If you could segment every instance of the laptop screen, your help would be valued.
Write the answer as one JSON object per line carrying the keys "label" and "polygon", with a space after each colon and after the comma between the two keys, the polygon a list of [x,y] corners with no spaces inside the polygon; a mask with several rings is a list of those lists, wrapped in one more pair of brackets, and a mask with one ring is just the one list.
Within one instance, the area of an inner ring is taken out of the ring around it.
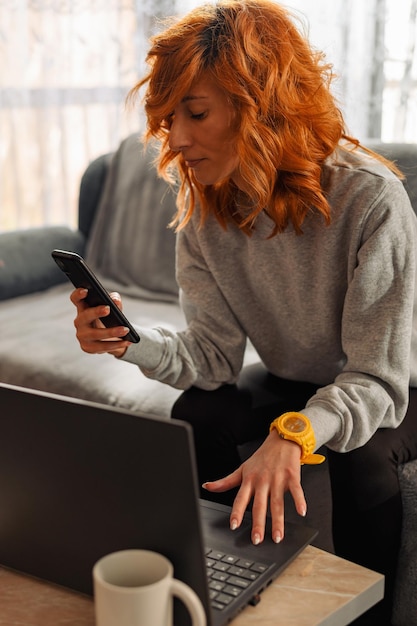
{"label": "laptop screen", "polygon": [[[105,554],[126,548],[143,548],[160,552],[173,562],[175,576],[191,586],[202,600],[210,625],[226,624],[241,608],[237,600],[222,610],[220,602],[212,604],[209,597],[215,595],[207,580],[208,546],[215,553],[230,551],[234,559],[256,563],[262,561],[267,564],[267,572],[260,572],[255,590],[246,589],[238,600],[245,605],[263,588],[312,540],[316,532],[304,526],[288,525],[286,539],[278,545],[269,540],[255,547],[250,542],[250,519],[237,532],[229,529],[230,508],[200,501],[191,427],[187,423],[134,414],[124,410],[0,383],[0,564],[88,594],[93,594],[92,567]],[[188,613],[176,602],[175,625],[189,626]],[[224,583],[231,589],[236,581],[236,563],[229,563],[231,568]]]}

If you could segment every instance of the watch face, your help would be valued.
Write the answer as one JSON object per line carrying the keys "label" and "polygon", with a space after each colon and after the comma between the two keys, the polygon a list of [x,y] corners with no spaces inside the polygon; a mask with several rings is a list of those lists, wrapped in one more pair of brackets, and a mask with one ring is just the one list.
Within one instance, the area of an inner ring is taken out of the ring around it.
{"label": "watch face", "polygon": [[306,428],[306,424],[304,420],[300,417],[296,416],[290,416],[285,420],[284,425],[286,429],[290,432],[295,434],[303,432]]}

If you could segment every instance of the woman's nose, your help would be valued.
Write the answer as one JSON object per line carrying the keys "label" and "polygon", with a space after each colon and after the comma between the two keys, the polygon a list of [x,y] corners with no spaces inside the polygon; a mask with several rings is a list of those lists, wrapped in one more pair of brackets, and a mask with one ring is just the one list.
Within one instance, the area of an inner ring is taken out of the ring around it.
{"label": "woman's nose", "polygon": [[180,151],[187,147],[191,145],[191,138],[190,134],[187,130],[186,124],[182,121],[181,121],[177,115],[172,121],[170,130],[169,135],[169,146],[172,151]]}

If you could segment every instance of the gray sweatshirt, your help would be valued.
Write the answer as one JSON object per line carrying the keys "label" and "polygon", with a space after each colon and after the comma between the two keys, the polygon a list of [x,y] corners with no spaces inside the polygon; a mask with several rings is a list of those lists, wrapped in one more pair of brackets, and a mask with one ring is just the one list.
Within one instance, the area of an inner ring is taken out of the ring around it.
{"label": "gray sweatshirt", "polygon": [[327,227],[318,212],[312,211],[304,222],[302,235],[296,235],[292,227],[268,240],[273,224],[267,214],[261,214],[250,238],[233,225],[224,230],[212,215],[200,229],[198,211],[177,237],[177,278],[187,322],[186,330],[177,333],[161,328],[149,329],[137,328],[143,340],[129,348],[123,358],[138,365],[145,375],[181,389],[194,385],[203,389],[214,389],[222,384],[235,382],[241,369],[247,338],[251,341],[264,365],[273,374],[286,379],[312,382],[322,386],[305,407],[294,406],[310,418],[315,432],[317,447],[325,443],[336,451],[346,451],[364,445],[378,427],[395,427],[403,419],[407,406],[409,384],[417,385],[417,337],[413,329],[416,295],[416,219],[403,185],[387,168],[362,153],[339,150],[324,164],[323,186],[331,207],[331,224]]}

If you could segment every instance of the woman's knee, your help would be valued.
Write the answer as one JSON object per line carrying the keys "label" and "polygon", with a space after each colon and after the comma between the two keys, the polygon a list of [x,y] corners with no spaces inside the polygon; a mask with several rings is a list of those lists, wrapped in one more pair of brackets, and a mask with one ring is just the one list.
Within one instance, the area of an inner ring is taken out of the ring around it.
{"label": "woman's knee", "polygon": [[354,498],[356,504],[359,508],[364,510],[375,507],[397,495],[399,491],[398,472],[398,458],[391,440],[389,429],[380,429],[367,444],[349,452],[339,453],[329,450],[328,455],[333,497],[349,499]]}

